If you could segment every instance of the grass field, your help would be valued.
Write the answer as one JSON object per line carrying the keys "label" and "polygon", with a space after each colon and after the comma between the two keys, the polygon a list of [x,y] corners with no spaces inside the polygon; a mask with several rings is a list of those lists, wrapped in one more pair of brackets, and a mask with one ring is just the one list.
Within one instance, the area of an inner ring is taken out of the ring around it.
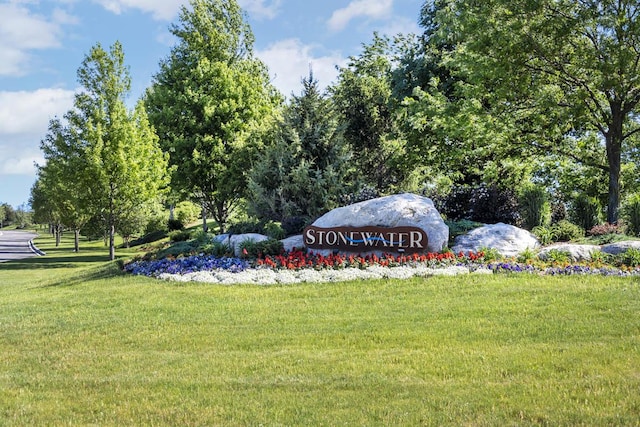
{"label": "grass field", "polygon": [[35,242],[48,256],[0,265],[0,426],[29,425],[286,425],[571,425],[640,425],[640,280],[634,278],[507,276],[466,276],[267,287],[178,284],[122,275],[115,263],[107,263],[107,250],[98,243],[83,243],[81,254],[72,254],[70,241],[57,250],[46,237]]}

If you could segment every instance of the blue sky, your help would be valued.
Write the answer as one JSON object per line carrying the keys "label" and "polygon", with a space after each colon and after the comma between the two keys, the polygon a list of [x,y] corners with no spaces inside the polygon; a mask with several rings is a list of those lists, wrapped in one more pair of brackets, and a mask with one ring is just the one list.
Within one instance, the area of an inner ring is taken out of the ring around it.
{"label": "blue sky", "polygon": [[[49,120],[56,116],[61,116],[72,107],[74,92],[78,89],[76,71],[92,46],[99,42],[106,49],[118,40],[122,43],[132,79],[132,88],[129,101],[132,106],[150,83],[160,60],[166,56],[174,42],[167,28],[176,20],[179,9],[187,0],[0,0],[0,200],[16,207],[28,201],[30,189],[35,179],[34,162],[44,163],[39,148],[40,140],[44,138]],[[301,77],[308,75],[310,65],[323,88],[336,78],[336,66],[345,64],[348,57],[360,54],[362,44],[370,41],[375,30],[383,34],[420,33],[417,23],[423,0],[237,0],[247,14],[256,39],[254,47],[257,55],[267,64],[275,86],[284,94],[299,93]]]}

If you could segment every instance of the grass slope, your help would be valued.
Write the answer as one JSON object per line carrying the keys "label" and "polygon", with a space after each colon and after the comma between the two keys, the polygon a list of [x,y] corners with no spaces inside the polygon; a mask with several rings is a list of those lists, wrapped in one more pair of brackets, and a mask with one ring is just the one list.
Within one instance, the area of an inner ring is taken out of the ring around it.
{"label": "grass slope", "polygon": [[45,257],[0,265],[0,426],[27,425],[571,425],[638,425],[640,406],[640,280],[634,279],[587,277],[478,276],[262,287],[178,284],[122,275],[100,244],[83,243],[84,250],[78,256],[69,251],[70,243],[56,250],[48,239],[41,239],[36,243],[49,254]]}

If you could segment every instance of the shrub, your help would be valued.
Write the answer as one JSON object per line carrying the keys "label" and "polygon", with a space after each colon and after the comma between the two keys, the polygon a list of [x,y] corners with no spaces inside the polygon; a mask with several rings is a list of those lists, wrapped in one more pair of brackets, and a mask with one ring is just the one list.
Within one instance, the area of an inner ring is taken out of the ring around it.
{"label": "shrub", "polygon": [[592,236],[601,236],[609,234],[624,234],[623,226],[616,224],[605,223],[603,224],[596,225],[587,231],[587,235]]}
{"label": "shrub", "polygon": [[251,218],[241,221],[235,222],[228,227],[227,232],[230,234],[239,234],[256,233],[263,234],[264,230],[264,224],[259,220],[255,218]]}
{"label": "shrub", "polygon": [[183,224],[188,224],[196,221],[200,217],[201,211],[201,207],[189,201],[184,201],[177,204],[175,208],[175,218]]}
{"label": "shrub", "polygon": [[449,242],[452,243],[456,236],[465,234],[471,230],[482,226],[482,223],[477,222],[468,220],[450,221],[448,220],[444,222],[449,228]]}
{"label": "shrub", "polygon": [[544,226],[549,225],[551,218],[551,208],[548,199],[548,195],[544,188],[531,184],[524,187],[519,196],[520,211],[524,226],[530,230],[538,226]]}
{"label": "shrub", "polygon": [[162,239],[168,236],[165,231],[153,231],[155,232],[148,233],[143,236],[129,242],[129,247],[133,247],[154,242]]}
{"label": "shrub", "polygon": [[464,219],[485,223],[496,223],[501,222],[516,225],[520,222],[520,215],[518,211],[518,203],[515,193],[510,190],[501,189],[496,186],[487,186],[483,184],[477,187],[461,186],[454,186],[447,195],[433,195],[432,197],[438,210],[450,220],[456,221]]}
{"label": "shrub", "polygon": [[155,215],[149,219],[145,227],[145,234],[148,234],[160,231],[164,232],[168,231],[167,228],[167,223],[164,216],[159,215]]}
{"label": "shrub", "polygon": [[570,217],[573,222],[578,225],[584,230],[589,230],[600,222],[602,209],[600,203],[596,198],[582,194],[573,200]]}
{"label": "shrub", "polygon": [[284,218],[281,224],[286,236],[290,236],[300,234],[306,226],[308,221],[304,217],[300,216],[293,216]]}
{"label": "shrub", "polygon": [[630,248],[624,252],[619,255],[619,260],[620,264],[630,267],[636,267],[640,266],[640,249]]}
{"label": "shrub", "polygon": [[554,229],[550,227],[542,226],[536,226],[531,231],[537,238],[542,245],[548,245],[554,242],[555,238]]}
{"label": "shrub", "polygon": [[214,256],[219,257],[232,256],[232,251],[229,245],[221,242],[216,241],[212,241],[204,245],[199,248],[203,253]]}
{"label": "shrub", "polygon": [[524,251],[519,254],[517,258],[517,261],[521,263],[527,263],[532,261],[536,258],[536,254],[534,250],[528,247],[524,250]]}
{"label": "shrub", "polygon": [[566,220],[563,220],[552,226],[552,230],[554,235],[554,241],[569,241],[578,239],[584,236],[584,229],[578,225],[572,223]]}
{"label": "shrub", "polygon": [[285,238],[286,234],[280,223],[274,222],[269,220],[263,227],[263,234],[271,238],[278,240]]}
{"label": "shrub", "polygon": [[339,198],[342,205],[348,205],[380,197],[380,193],[377,189],[372,186],[365,186],[356,192],[343,195]]}
{"label": "shrub", "polygon": [[631,235],[636,236],[640,236],[640,193],[636,193],[628,197],[625,201],[622,206],[621,213],[627,224],[627,232]]}
{"label": "shrub", "polygon": [[180,220],[176,219],[169,219],[167,222],[167,227],[169,231],[173,231],[182,230],[184,229],[184,225]]}
{"label": "shrub", "polygon": [[169,235],[170,241],[175,242],[183,242],[189,240],[191,237],[190,232],[185,230],[177,230],[179,231],[174,231],[169,233]]}
{"label": "shrub", "polygon": [[255,258],[262,256],[273,256],[280,255],[284,250],[283,244],[278,240],[270,238],[270,239],[259,242],[257,242],[250,240],[245,241],[240,244],[240,249],[246,250],[247,254],[245,254],[246,257]]}
{"label": "shrub", "polygon": [[546,257],[546,261],[553,262],[561,264],[571,261],[571,255],[569,252],[556,249],[552,249],[547,252]]}
{"label": "shrub", "polygon": [[160,259],[170,256],[176,257],[186,255],[190,255],[196,251],[196,247],[191,242],[184,241],[178,242],[167,248],[161,250],[156,254],[156,258]]}

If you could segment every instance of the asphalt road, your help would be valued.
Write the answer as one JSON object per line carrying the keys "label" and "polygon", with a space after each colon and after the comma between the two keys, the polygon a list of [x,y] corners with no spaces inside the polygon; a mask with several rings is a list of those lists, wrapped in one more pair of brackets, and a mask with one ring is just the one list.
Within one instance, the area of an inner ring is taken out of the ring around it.
{"label": "asphalt road", "polygon": [[30,240],[31,240],[38,236],[36,233],[20,231],[6,231],[0,230],[0,263],[13,260],[17,260],[32,257],[37,255],[32,250],[29,245]]}

